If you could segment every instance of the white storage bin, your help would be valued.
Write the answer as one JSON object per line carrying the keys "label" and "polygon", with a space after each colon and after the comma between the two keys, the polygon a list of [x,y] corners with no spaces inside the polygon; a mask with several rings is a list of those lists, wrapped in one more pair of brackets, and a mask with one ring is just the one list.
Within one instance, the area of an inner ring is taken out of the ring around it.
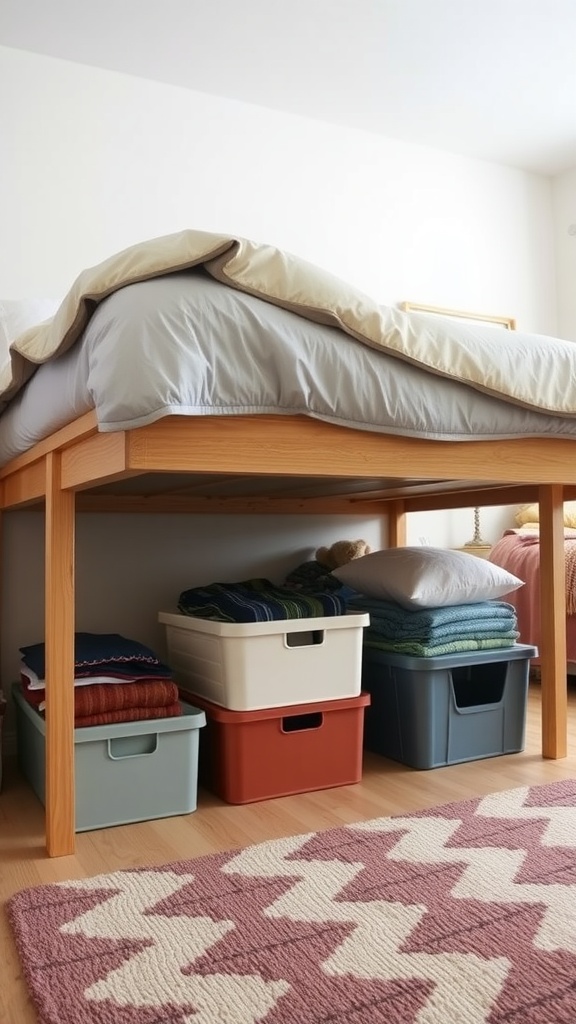
{"label": "white storage bin", "polygon": [[192,696],[196,694],[229,710],[247,711],[359,696],[361,684],[363,629],[370,623],[367,613],[248,623],[228,623],[169,612],[159,612],[159,621],[166,625],[168,660],[181,689]]}

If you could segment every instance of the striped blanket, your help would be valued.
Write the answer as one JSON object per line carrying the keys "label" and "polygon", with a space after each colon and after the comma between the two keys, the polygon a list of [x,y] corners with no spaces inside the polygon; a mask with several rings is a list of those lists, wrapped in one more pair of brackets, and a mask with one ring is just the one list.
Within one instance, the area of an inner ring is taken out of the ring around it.
{"label": "striped blanket", "polygon": [[213,583],[206,586],[188,589],[181,593],[178,602],[178,608],[183,614],[216,620],[239,623],[341,615],[346,613],[346,601],[336,593],[318,592],[314,594],[298,592],[288,587],[278,586],[263,577],[230,583]]}

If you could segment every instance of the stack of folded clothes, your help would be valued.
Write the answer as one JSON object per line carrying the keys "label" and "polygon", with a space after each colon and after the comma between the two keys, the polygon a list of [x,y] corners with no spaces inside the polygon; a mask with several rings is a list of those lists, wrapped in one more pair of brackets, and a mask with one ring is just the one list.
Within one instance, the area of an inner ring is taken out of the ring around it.
{"label": "stack of folded clothes", "polygon": [[[75,713],[75,727],[102,725],[111,723],[172,717],[182,714],[177,687],[170,668],[159,660],[151,649],[140,643],[117,634],[99,634],[79,632],[75,634],[74,697]],[[45,645],[41,643],[19,648],[23,658],[20,667],[23,697],[41,713],[45,706]]]}
{"label": "stack of folded clothes", "polygon": [[242,623],[338,615],[346,613],[346,600],[333,591],[306,593],[300,592],[288,586],[277,586],[267,579],[256,578],[234,583],[213,583],[206,586],[188,589],[180,594],[178,608],[182,614],[228,622]]}
{"label": "stack of folded clothes", "polygon": [[348,601],[348,610],[370,612],[370,625],[364,629],[363,641],[365,646],[416,657],[432,657],[460,652],[510,647],[514,645],[519,637],[515,608],[507,602],[497,600],[425,609],[409,610],[394,602],[357,595]]}

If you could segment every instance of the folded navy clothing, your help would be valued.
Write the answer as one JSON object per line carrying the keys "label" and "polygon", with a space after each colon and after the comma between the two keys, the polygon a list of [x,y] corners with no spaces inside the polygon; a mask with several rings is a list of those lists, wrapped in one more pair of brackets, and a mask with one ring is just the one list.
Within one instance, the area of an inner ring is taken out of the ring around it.
{"label": "folded navy clothing", "polygon": [[315,560],[310,560],[299,565],[286,576],[283,586],[306,593],[312,593],[341,590],[345,585],[339,580],[323,565]]}
{"label": "folded navy clothing", "polygon": [[179,610],[186,615],[238,623],[341,615],[346,613],[346,601],[335,592],[317,592],[313,594],[301,593],[285,586],[277,586],[267,579],[257,578],[233,583],[213,583],[203,587],[192,588],[181,593],[178,603]]}
{"label": "folded navy clothing", "polygon": [[[145,645],[117,634],[107,634],[76,632],[74,638],[74,665],[76,677],[89,676],[101,668],[116,674],[123,672],[130,672],[131,667],[141,670],[145,666],[146,675],[165,678],[171,676],[171,669],[160,661],[154,652]],[[45,678],[45,643],[39,643],[20,647],[23,661],[40,678]]]}
{"label": "folded navy clothing", "polygon": [[172,677],[172,669],[165,663],[150,664],[139,658],[132,659],[128,658],[124,660],[108,660],[95,662],[75,668],[75,679],[104,674],[116,677],[121,681],[123,677],[133,680],[137,676],[143,679],[166,679]]}

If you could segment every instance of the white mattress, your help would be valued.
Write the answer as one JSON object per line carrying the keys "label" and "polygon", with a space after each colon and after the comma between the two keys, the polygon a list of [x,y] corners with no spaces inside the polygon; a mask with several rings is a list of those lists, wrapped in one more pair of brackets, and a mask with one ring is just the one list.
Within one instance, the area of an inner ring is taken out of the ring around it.
{"label": "white mattress", "polygon": [[98,306],[81,340],[65,355],[41,366],[0,418],[0,465],[24,451],[39,440],[89,410],[96,409],[100,430],[108,432],[138,427],[170,415],[303,414],[340,425],[384,433],[423,438],[466,441],[554,435],[576,436],[576,420],[527,410],[369,348],[332,327],[323,326],[213,280],[198,270],[164,276],[121,288]]}

